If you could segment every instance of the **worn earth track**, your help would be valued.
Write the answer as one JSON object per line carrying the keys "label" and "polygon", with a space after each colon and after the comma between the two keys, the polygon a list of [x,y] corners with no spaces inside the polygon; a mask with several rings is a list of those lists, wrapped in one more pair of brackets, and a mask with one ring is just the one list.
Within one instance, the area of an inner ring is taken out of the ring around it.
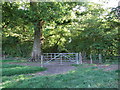
{"label": "worn earth track", "polygon": [[117,64],[112,64],[114,65],[97,65],[95,66],[99,68],[97,69],[104,69],[104,71],[108,71],[117,70],[119,69]]}
{"label": "worn earth track", "polygon": [[[31,74],[29,75],[49,75],[62,74],[67,73],[69,71],[74,70],[77,68],[75,66],[71,66],[71,63],[67,62],[66,62],[62,64],[61,64],[57,62],[52,62],[43,66],[47,68],[47,70],[45,71],[39,72]],[[84,68],[89,67],[93,67],[94,66],[99,68],[97,69],[95,70],[102,69],[105,71],[118,70],[118,65],[117,64],[109,65],[100,64],[96,64],[94,65],[86,65],[82,67]],[[41,66],[40,63],[34,62],[30,63],[28,62],[26,63],[8,63],[11,64],[23,65],[28,66]]]}
{"label": "worn earth track", "polygon": [[[70,63],[66,63],[62,64],[54,62],[47,64],[42,67],[44,67],[48,69],[44,71],[31,74],[29,75],[49,75],[62,74],[67,73],[69,71],[76,69],[76,67],[75,66],[71,66]],[[28,66],[41,66],[40,63],[36,63],[32,62],[34,63],[8,63],[11,64],[23,65]]]}

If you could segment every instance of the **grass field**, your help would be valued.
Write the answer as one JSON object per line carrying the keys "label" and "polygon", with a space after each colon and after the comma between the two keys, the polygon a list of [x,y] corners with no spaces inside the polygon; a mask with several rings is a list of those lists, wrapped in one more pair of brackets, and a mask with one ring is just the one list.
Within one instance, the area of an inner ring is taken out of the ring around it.
{"label": "grass field", "polygon": [[4,63],[13,62],[27,62],[27,60],[0,60],[0,62]]}
{"label": "grass field", "polygon": [[7,64],[3,64],[2,75],[3,76],[8,76],[15,75],[24,74],[33,73],[39,71],[43,71],[46,69],[44,68],[39,67],[27,66],[13,65],[14,66]]}
{"label": "grass field", "polygon": [[27,73],[31,73],[43,70],[45,70],[45,69],[38,67],[32,67],[16,65],[11,65],[3,64],[3,75],[2,80],[3,86],[1,87],[6,88],[117,88],[118,86],[118,75],[119,71],[104,71],[95,67],[91,67],[83,68],[83,65],[79,66],[80,65],[76,65],[77,67],[77,69],[69,72],[65,74],[54,75],[48,76],[40,76],[24,75]]}
{"label": "grass field", "polygon": [[22,80],[25,78],[28,78],[32,76],[26,74],[34,73],[46,70],[46,68],[44,68],[33,66],[25,66],[12,64],[8,64],[8,62],[26,62],[24,61],[10,60],[3,60],[2,63],[2,82],[3,86],[7,84],[5,83],[12,84],[12,81],[16,80],[15,81],[23,79]]}

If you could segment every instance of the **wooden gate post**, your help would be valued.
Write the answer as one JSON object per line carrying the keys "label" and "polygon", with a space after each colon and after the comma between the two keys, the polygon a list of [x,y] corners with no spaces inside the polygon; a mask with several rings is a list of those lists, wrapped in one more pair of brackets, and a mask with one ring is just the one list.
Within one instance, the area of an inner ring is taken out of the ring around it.
{"label": "wooden gate post", "polygon": [[60,52],[61,57],[60,55],[60,63],[62,66],[62,54]]}
{"label": "wooden gate post", "polygon": [[79,59],[81,65],[82,63],[82,56],[80,51],[79,55]]}
{"label": "wooden gate post", "polygon": [[99,63],[102,63],[102,57],[100,53],[99,56]]}
{"label": "wooden gate post", "polygon": [[92,56],[90,53],[90,63],[92,64],[93,63]]}
{"label": "wooden gate post", "polygon": [[78,57],[80,57],[78,55],[80,54],[76,53],[75,57],[76,55],[76,64],[80,64],[79,63],[78,59],[79,61]]}
{"label": "wooden gate post", "polygon": [[43,67],[43,55],[41,55],[41,67]]}

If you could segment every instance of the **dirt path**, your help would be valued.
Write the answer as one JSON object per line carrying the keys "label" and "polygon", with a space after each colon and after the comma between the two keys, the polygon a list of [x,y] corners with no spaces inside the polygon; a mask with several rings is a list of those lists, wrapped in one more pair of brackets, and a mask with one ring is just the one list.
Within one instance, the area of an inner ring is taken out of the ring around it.
{"label": "dirt path", "polygon": [[[28,75],[49,75],[62,74],[67,73],[69,71],[76,69],[76,67],[75,66],[71,66],[70,63],[66,63],[62,64],[54,62],[49,64],[47,64],[43,66],[47,68],[48,69],[44,71],[31,74]],[[40,63],[36,63],[35,62],[31,63],[8,63],[11,64],[23,65],[27,66],[25,65],[30,66],[41,66]]]}
{"label": "dirt path", "polygon": [[105,64],[96,64],[94,65],[87,65],[83,66],[83,68],[92,67],[97,67],[97,69],[95,70],[102,69],[104,70],[102,71],[107,71],[118,70],[119,69],[118,66],[120,65],[116,64],[109,65]]}
{"label": "dirt path", "polygon": [[[61,64],[56,62],[52,62],[43,66],[47,68],[47,70],[45,71],[39,72],[31,74],[28,75],[49,75],[62,74],[67,73],[69,71],[76,69],[76,67],[75,66],[71,66],[71,63],[67,62],[61,65]],[[94,67],[98,67],[98,69],[103,69],[105,71],[118,70],[118,65],[117,64],[109,65],[101,64],[98,64],[94,65],[86,65],[82,67],[84,68],[96,66]],[[30,66],[41,66],[39,62],[38,63],[34,62],[30,63],[29,62],[25,63],[8,63],[11,64],[24,65],[27,66],[25,65]]]}
{"label": "dirt path", "polygon": [[54,66],[52,65],[48,65],[46,66],[47,70],[46,71],[35,73],[37,75],[51,75],[55,74],[53,75],[58,74],[62,74],[67,73],[67,72],[75,69],[75,67],[74,66],[66,65],[58,65]]}
{"label": "dirt path", "polygon": [[97,69],[104,69],[104,71],[108,71],[117,70],[119,69],[117,64],[112,64],[114,65],[97,65],[95,66],[99,68]]}

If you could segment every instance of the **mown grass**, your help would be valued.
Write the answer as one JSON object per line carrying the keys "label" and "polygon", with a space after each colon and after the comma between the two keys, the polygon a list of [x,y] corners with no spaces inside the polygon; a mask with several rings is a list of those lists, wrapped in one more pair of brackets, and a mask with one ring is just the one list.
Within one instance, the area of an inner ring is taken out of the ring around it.
{"label": "mown grass", "polygon": [[30,75],[14,75],[12,76],[3,76],[2,79],[2,85],[0,87],[2,88],[6,87],[10,88],[8,86],[13,84],[14,81],[14,83],[19,81],[22,80],[29,79],[33,77]]}
{"label": "mown grass", "polygon": [[10,64],[3,64],[2,67],[3,67],[2,70],[2,76],[8,76],[15,75],[24,74],[33,73],[39,71],[43,71],[46,69],[44,68],[32,66],[28,66],[16,65],[12,64],[14,65]]}
{"label": "mown grass", "polygon": [[28,62],[25,60],[0,60],[0,62],[4,63],[13,62]]}
{"label": "mown grass", "polygon": [[3,63],[2,68],[7,68],[18,67],[22,67],[24,66],[13,64],[4,64]]}
{"label": "mown grass", "polygon": [[8,88],[118,88],[118,72],[112,71],[107,71],[99,70],[99,69],[95,67],[83,68],[82,64],[81,66],[77,66],[77,69],[69,72],[70,73],[64,74],[55,75],[49,76],[34,76],[36,77],[28,76],[30,77],[26,76],[18,76],[9,78],[7,77],[3,77],[3,87]]}

